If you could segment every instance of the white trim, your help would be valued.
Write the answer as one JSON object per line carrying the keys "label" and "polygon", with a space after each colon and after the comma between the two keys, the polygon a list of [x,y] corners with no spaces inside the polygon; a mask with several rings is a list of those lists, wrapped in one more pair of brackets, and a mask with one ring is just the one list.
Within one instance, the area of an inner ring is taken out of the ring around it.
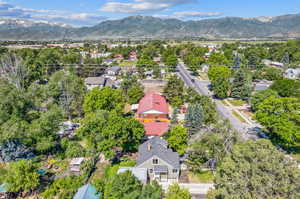
{"label": "white trim", "polygon": [[149,110],[142,113],[143,114],[163,114],[165,113],[155,110],[151,109],[153,110]]}

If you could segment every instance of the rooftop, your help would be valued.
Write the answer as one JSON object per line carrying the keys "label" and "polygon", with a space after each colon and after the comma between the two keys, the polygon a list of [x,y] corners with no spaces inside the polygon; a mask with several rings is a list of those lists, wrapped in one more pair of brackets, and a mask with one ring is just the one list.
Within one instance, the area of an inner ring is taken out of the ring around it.
{"label": "rooftop", "polygon": [[138,151],[139,155],[137,159],[137,166],[139,166],[140,165],[154,156],[156,156],[163,160],[175,168],[179,169],[180,167],[179,159],[179,155],[177,152],[173,152],[167,145],[167,141],[159,137],[155,137],[140,145]]}
{"label": "rooftop", "polygon": [[169,127],[169,122],[158,122],[155,121],[151,122],[147,122],[143,123],[145,131],[145,134],[148,136],[161,136],[163,135],[168,131]]}
{"label": "rooftop", "polygon": [[164,114],[168,114],[168,106],[165,98],[162,96],[158,94],[152,93],[148,94],[147,94],[140,100],[139,104],[139,107],[137,112],[138,114],[143,113],[147,111],[154,110],[158,111]]}
{"label": "rooftop", "polygon": [[106,80],[105,77],[89,77],[85,79],[85,84],[94,85],[104,85]]}
{"label": "rooftop", "polygon": [[78,189],[77,193],[76,194],[73,198],[74,199],[98,199],[100,198],[100,194],[97,194],[97,190],[96,189],[93,185],[89,184],[87,184]]}

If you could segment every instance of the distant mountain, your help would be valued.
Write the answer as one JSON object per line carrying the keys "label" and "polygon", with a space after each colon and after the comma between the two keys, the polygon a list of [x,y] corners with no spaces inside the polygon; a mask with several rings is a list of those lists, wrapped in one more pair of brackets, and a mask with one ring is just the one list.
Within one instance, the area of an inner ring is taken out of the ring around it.
{"label": "distant mountain", "polygon": [[75,28],[64,24],[44,22],[37,22],[26,20],[12,19],[14,20],[0,19],[0,40],[54,40],[67,39],[80,40],[87,39],[94,40],[106,38],[153,38],[157,39],[162,38],[173,38],[198,37],[214,39],[227,38],[243,38],[247,39],[252,38],[293,38],[300,37],[300,14],[294,14],[275,17],[265,17],[249,18],[229,17],[213,19],[209,19],[194,21],[183,21],[176,19],[164,19],[146,16],[137,16],[129,17],[118,20],[110,20],[102,22],[100,24],[90,27]]}

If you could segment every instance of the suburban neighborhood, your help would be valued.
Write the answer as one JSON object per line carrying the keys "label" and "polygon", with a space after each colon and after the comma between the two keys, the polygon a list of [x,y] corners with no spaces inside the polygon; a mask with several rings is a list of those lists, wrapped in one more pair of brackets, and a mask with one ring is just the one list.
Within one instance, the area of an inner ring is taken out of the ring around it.
{"label": "suburban neighborhood", "polygon": [[116,41],[35,45],[1,45],[0,66],[0,166],[0,198],[120,199],[122,198],[139,199],[266,198],[299,198],[300,182],[300,133],[299,115],[300,79],[299,41],[278,42],[272,45],[268,43],[226,42],[157,41],[159,40],[134,42]]}

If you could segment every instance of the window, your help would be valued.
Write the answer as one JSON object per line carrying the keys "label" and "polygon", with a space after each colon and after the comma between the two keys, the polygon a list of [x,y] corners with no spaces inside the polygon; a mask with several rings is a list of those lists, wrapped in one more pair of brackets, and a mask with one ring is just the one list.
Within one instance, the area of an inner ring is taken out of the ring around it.
{"label": "window", "polygon": [[177,169],[173,169],[173,173],[177,173],[179,171]]}
{"label": "window", "polygon": [[158,164],[158,159],[153,159],[153,163],[154,165]]}
{"label": "window", "polygon": [[149,172],[152,173],[153,173],[153,169],[150,169]]}

